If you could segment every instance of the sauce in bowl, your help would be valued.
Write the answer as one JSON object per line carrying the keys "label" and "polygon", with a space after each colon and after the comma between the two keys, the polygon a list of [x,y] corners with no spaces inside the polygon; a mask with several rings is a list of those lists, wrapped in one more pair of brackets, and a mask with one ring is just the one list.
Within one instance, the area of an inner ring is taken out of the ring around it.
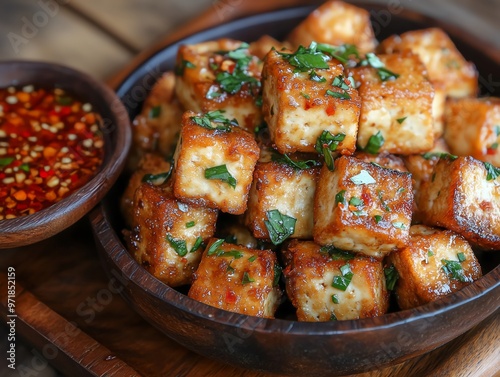
{"label": "sauce in bowl", "polygon": [[0,89],[0,220],[28,215],[45,208],[59,201],[87,183],[98,171],[104,157],[104,139],[100,130],[101,118],[97,113],[92,112],[92,104],[79,102],[61,89],[37,89],[29,85],[21,88],[10,87],[5,89]]}

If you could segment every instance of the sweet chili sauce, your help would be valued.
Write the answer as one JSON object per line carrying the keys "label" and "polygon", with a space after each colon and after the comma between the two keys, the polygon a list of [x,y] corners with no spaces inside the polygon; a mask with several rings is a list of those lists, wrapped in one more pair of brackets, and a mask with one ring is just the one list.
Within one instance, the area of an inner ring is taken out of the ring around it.
{"label": "sweet chili sauce", "polygon": [[83,103],[73,98],[61,89],[36,89],[31,85],[20,88],[11,87],[0,90],[0,220],[14,218],[34,213],[59,201],[87,183],[97,172],[103,160],[104,152],[104,140],[99,126],[101,120],[98,114],[92,112],[92,106],[88,103]]}

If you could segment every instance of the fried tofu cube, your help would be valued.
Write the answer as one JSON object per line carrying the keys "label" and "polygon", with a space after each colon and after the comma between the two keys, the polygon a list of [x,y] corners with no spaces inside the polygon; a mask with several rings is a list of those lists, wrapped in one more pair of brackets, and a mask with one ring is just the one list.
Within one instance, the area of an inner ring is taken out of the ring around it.
{"label": "fried tofu cube", "polygon": [[186,112],[183,116],[183,123],[180,137],[174,158],[174,195],[180,200],[185,202],[219,209],[224,212],[234,214],[241,214],[245,212],[254,169],[256,163],[259,157],[259,147],[251,134],[239,127],[231,125],[229,120],[219,112],[212,112],[204,115],[191,112]]}
{"label": "fried tofu cube", "polygon": [[352,157],[343,156],[335,160],[335,170],[331,171],[324,165],[320,173],[315,194],[313,235],[315,241],[321,245],[333,245],[341,249],[352,251],[379,258],[384,256],[393,250],[406,246],[408,241],[413,201],[413,197],[410,174],[387,169],[364,162]]}
{"label": "fried tofu cube", "polygon": [[449,146],[452,154],[464,156],[471,156],[477,159],[488,162],[496,166],[500,166],[500,148],[498,147],[500,142],[500,98],[492,98],[466,98],[453,100],[449,100],[446,105],[445,120],[446,124],[445,135],[445,139]]}
{"label": "fried tofu cube", "polygon": [[498,250],[500,245],[500,171],[488,163],[484,163],[471,157],[464,157],[444,156],[435,165],[432,179],[422,183],[417,204],[426,225],[439,226],[452,230],[461,235],[474,246],[485,249]]}
{"label": "fried tofu cube", "polygon": [[174,287],[191,283],[192,276],[198,266],[203,250],[203,245],[214,235],[218,212],[217,210],[190,205],[180,202],[173,196],[171,184],[156,186],[151,183],[141,183],[135,194],[134,201],[133,226],[129,242],[131,252],[139,263],[143,266],[154,276],[168,285]]}
{"label": "fried tofu cube", "polygon": [[279,51],[283,49],[291,49],[290,43],[286,42],[281,42],[268,35],[263,35],[257,40],[249,44],[249,51],[251,55],[256,56],[260,59],[263,60],[269,51],[274,48]]}
{"label": "fried tofu cube", "polygon": [[[128,158],[127,165],[128,170],[132,171],[136,169],[144,154],[154,152],[166,157],[172,153],[176,143],[181,124],[182,110],[179,102],[176,98],[174,89],[175,83],[175,77],[173,72],[166,72],[161,76],[153,87],[147,98],[139,115],[132,121],[132,147]],[[124,99],[126,104],[128,99]]]}
{"label": "fried tofu cube", "polygon": [[160,155],[147,153],[143,158],[139,164],[138,168],[131,176],[125,191],[121,199],[120,206],[123,216],[128,226],[132,225],[134,196],[136,190],[144,180],[156,185],[164,184],[169,177],[171,172],[171,164]]}
{"label": "fried tofu cube", "polygon": [[444,131],[444,115],[446,100],[446,93],[442,84],[438,83],[433,83],[434,91],[434,97],[432,105],[432,113],[434,128],[434,133],[435,139],[442,138]]}
{"label": "fried tofu cube", "polygon": [[402,250],[391,253],[388,259],[388,263],[394,265],[399,277],[395,284],[395,290],[399,307],[404,310],[422,305],[461,289],[481,277],[481,268],[468,242],[461,236],[451,230],[442,230],[421,225],[411,226],[410,233],[410,244]]}
{"label": "fried tofu cube", "polygon": [[377,44],[372,27],[370,19],[369,11],[341,1],[327,1],[315,10],[291,32],[287,39],[291,43],[295,46],[307,46],[313,41],[335,45],[349,44],[355,45],[362,54],[373,51]]}
{"label": "fried tofu cube", "polygon": [[205,42],[193,45],[184,45],[179,47],[176,64],[176,94],[185,110],[205,113],[211,111],[224,109],[229,120],[235,118],[240,126],[251,132],[262,122],[262,114],[257,100],[260,96],[261,86],[260,82],[262,66],[261,62],[257,57],[250,54],[248,50],[248,44],[239,41],[228,39],[220,39],[220,40]]}
{"label": "fried tofu cube", "polygon": [[269,250],[257,250],[222,242],[223,240],[212,239],[205,250],[200,264],[195,274],[193,283],[189,291],[188,296],[205,304],[229,311],[258,317],[273,318],[276,310],[279,305],[282,294],[278,284],[281,271],[275,253]]}
{"label": "fried tofu cube", "polygon": [[434,133],[432,111],[434,92],[432,85],[427,79],[425,68],[417,56],[409,52],[398,54],[377,55],[386,69],[399,76],[395,78],[389,78],[383,81],[377,69],[370,66],[365,66],[349,69],[357,84],[362,103],[358,135],[358,145],[362,148],[378,151],[404,155],[424,152],[432,148],[434,141]]}
{"label": "fried tofu cube", "polygon": [[245,215],[245,222],[256,238],[270,240],[269,231],[266,225],[269,211],[277,210],[282,214],[296,219],[293,233],[290,238],[312,239],[314,194],[316,186],[316,181],[319,174],[319,167],[314,167],[302,170],[295,168],[284,162],[271,161],[263,163],[259,162],[256,166],[248,203],[248,209]]}
{"label": "fried tofu cube", "polygon": [[263,104],[262,109],[264,118],[268,125],[271,138],[277,150],[282,154],[296,152],[315,152],[315,143],[324,131],[328,131],[333,135],[344,134],[345,138],[339,143],[337,150],[342,153],[351,154],[355,149],[357,130],[361,104],[359,95],[347,78],[343,76],[343,66],[334,60],[327,61],[328,68],[316,69],[314,75],[315,79],[311,78],[311,72],[297,72],[296,68],[279,52],[274,50],[269,52],[264,61],[263,74]]}
{"label": "fried tofu cube", "polygon": [[473,63],[466,61],[447,34],[442,30],[438,28],[430,28],[426,29],[410,31],[402,34],[389,37],[380,44],[379,50],[387,53],[400,52],[409,50],[418,55],[426,67],[431,82],[444,88],[446,96],[458,98],[463,97],[475,96],[478,91],[478,74]]}
{"label": "fried tofu cube", "polygon": [[382,262],[375,259],[353,254],[330,247],[323,247],[311,241],[304,241],[292,240],[288,246],[286,252],[289,256],[290,264],[285,268],[284,273],[287,293],[295,308],[298,320],[311,322],[318,321],[347,320],[379,316],[387,312],[388,306],[388,299]]}
{"label": "fried tofu cube", "polygon": [[376,155],[364,152],[356,151],[353,156],[362,161],[378,165],[384,168],[395,170],[402,172],[408,172],[403,160],[401,157],[392,154],[386,153],[376,154]]}

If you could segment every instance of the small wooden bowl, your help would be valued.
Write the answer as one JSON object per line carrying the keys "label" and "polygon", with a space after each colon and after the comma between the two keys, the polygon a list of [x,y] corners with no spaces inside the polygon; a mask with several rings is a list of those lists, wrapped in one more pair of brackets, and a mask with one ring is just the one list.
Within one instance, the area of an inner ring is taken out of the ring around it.
{"label": "small wooden bowl", "polygon": [[[118,206],[118,199],[125,188],[117,186],[108,198],[90,214],[93,230],[103,262],[112,281],[123,286],[122,295],[139,314],[171,338],[188,348],[207,357],[245,368],[297,376],[339,376],[367,371],[398,363],[434,349],[450,341],[465,332],[497,310],[500,303],[500,271],[499,258],[493,253],[481,256],[485,275],[469,286],[444,298],[416,308],[387,314],[379,317],[356,320],[310,323],[299,322],[282,319],[262,319],[221,310],[196,301],[160,282],[136,262],[126,249],[120,235],[123,225]],[[116,92],[124,99],[131,118],[139,112],[144,96],[138,96],[152,77],[158,77],[162,72],[173,68],[178,45],[182,43],[194,43],[224,37],[252,41],[267,33],[279,39],[283,37],[314,8],[306,7],[279,11],[246,18],[199,33],[157,51],[131,71]],[[401,11],[379,29],[378,39],[382,39],[392,34],[432,26],[441,27],[449,33],[465,56],[476,63],[479,71],[485,77],[499,71],[500,57],[496,53],[452,27],[413,12]],[[371,4],[364,6],[375,14],[388,11],[382,7]]]}
{"label": "small wooden bowl", "polygon": [[115,182],[123,168],[130,145],[131,139],[131,131],[129,117],[122,103],[112,90],[105,85],[82,73],[61,65],[39,62],[19,61],[0,62],[0,87],[31,85],[38,87],[56,87],[61,88],[72,94],[79,100],[92,103],[94,110],[99,113],[104,121],[102,129],[105,139],[105,153],[103,163],[98,173],[84,186],[59,202],[34,214],[18,218],[0,221],[0,249],[18,247],[34,243],[52,236],[73,224],[90,211],[105,195]]}

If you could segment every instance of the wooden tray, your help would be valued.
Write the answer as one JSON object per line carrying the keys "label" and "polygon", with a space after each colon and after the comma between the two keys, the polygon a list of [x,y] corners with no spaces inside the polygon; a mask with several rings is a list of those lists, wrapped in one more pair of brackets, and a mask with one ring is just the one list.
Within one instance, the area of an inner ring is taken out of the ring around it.
{"label": "wooden tray", "polygon": [[[26,248],[3,251],[0,256],[0,316],[7,322],[7,267],[14,267],[16,271],[16,333],[32,345],[54,366],[68,376],[232,376],[262,376],[266,374],[240,369],[201,357],[170,340],[133,312],[122,299],[115,284],[120,275],[108,280],[98,259],[89,225],[84,219],[61,234],[46,241]],[[395,366],[362,374],[356,376],[420,376],[427,375],[450,376],[487,376],[500,375],[500,309],[495,314],[457,339],[427,354]],[[150,50],[141,55],[126,69],[109,82],[113,85],[118,83],[143,57],[177,39],[199,30],[233,18],[286,6],[304,4],[303,0],[282,0],[271,2],[254,0],[250,1],[220,1],[215,3],[214,7]],[[34,354],[31,366],[36,373],[40,360]]]}

